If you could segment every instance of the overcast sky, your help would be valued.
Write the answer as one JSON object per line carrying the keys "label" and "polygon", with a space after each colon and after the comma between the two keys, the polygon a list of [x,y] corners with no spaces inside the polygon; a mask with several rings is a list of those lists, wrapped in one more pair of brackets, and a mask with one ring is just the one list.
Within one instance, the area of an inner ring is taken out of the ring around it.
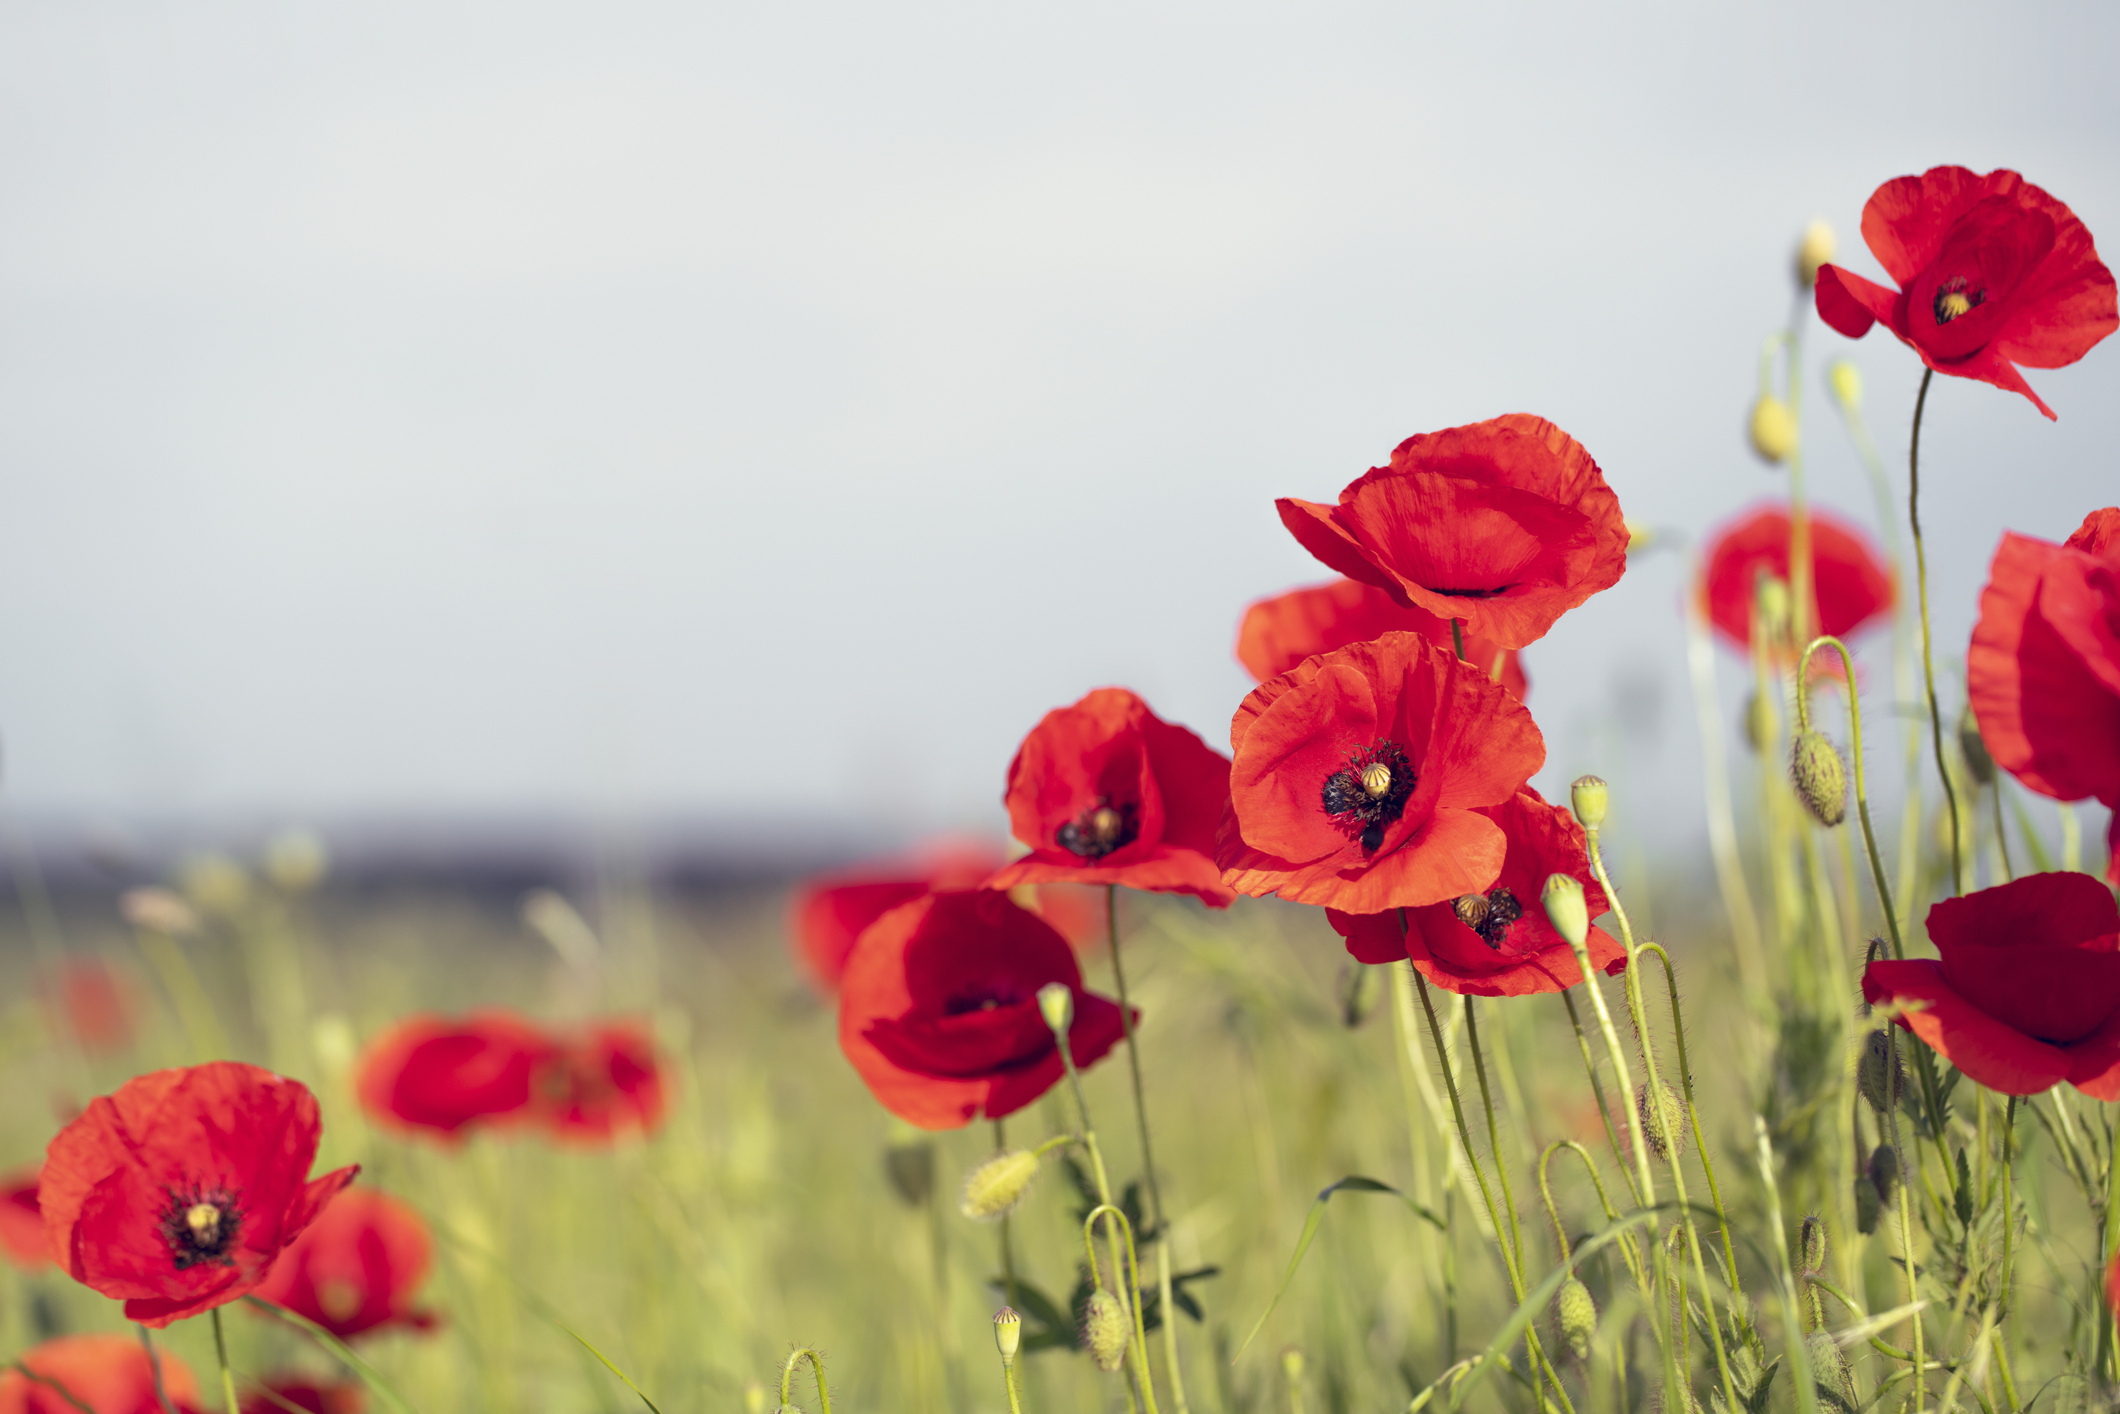
{"label": "overcast sky", "polygon": [[[1852,268],[1876,276],[1856,225],[1877,183],[1936,163],[2016,167],[2120,244],[2120,8],[2022,5],[932,5],[7,3],[0,17],[0,722],[12,801],[33,813],[131,818],[675,815],[896,831],[1004,824],[997,800],[1013,745],[1045,709],[1119,682],[1220,746],[1247,682],[1229,648],[1249,599],[1325,576],[1276,521],[1277,494],[1327,500],[1409,434],[1523,409],[1552,418],[1597,456],[1629,516],[1691,535],[1784,485],[1742,441],[1760,341],[1787,318],[1790,248],[1808,218],[1831,220]],[[2120,500],[2120,340],[2071,369],[2029,374],[2061,421],[1987,385],[1938,379],[1924,443],[1940,646],[1959,654],[2000,528],[2063,537],[2090,507]],[[1697,839],[1699,772],[1677,612],[1686,560],[1653,556],[1526,653],[1553,784],[1589,768],[1615,777],[1617,806],[1677,839]],[[1812,479],[1818,499],[1871,521],[1869,489],[1815,381],[1825,355],[1851,353],[1900,483],[1917,361],[1881,332],[1853,345],[1810,322]]]}

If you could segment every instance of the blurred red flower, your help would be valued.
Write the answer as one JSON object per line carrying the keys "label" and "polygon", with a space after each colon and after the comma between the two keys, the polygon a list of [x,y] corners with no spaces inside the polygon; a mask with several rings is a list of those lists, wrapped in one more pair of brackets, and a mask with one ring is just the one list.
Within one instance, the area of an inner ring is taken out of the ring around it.
{"label": "blurred red flower", "polygon": [[[2066,801],[2094,797],[2109,808],[2120,809],[2120,508],[2095,511],[2063,545],[2005,532],[1991,564],[1967,658],[1969,700],[1992,759],[2035,792]],[[2109,831],[2111,855],[2107,876],[2120,884],[2120,814]]]}
{"label": "blurred red flower", "polygon": [[[1716,630],[1734,646],[1749,651],[1757,580],[1762,572],[1785,582],[1790,578],[1790,517],[1784,506],[1769,505],[1756,508],[1723,525],[1710,538],[1697,591],[1704,612]],[[1891,578],[1864,531],[1833,514],[1812,509],[1809,513],[1813,564],[1814,622],[1818,632],[1844,638],[1867,626],[1889,611],[1895,598]]]}
{"label": "blurred red flower", "polygon": [[434,1325],[433,1315],[412,1305],[413,1296],[432,1264],[432,1242],[423,1219],[405,1203],[373,1189],[352,1187],[339,1194],[279,1257],[254,1295],[296,1313],[345,1340],[385,1326],[427,1330]]}
{"label": "blurred red flower", "polygon": [[[140,1342],[129,1334],[84,1334],[59,1337],[42,1343],[20,1357],[20,1365],[41,1378],[35,1381],[16,1368],[0,1370],[0,1414],[81,1414],[67,1396],[97,1414],[163,1414],[155,1389],[153,1364]],[[165,1349],[158,1352],[164,1391],[181,1414],[199,1414],[199,1387],[187,1364]],[[65,1394],[40,1379],[63,1386]]]}
{"label": "blurred red flower", "polygon": [[354,1382],[338,1382],[320,1385],[309,1378],[296,1375],[269,1377],[240,1403],[240,1414],[286,1414],[290,1406],[314,1414],[361,1414],[366,1406],[365,1390]]}
{"label": "blurred red flower", "polygon": [[2104,1279],[2103,1289],[2109,1312],[2120,1312],[2120,1251],[2116,1251],[2108,1264]]}
{"label": "blurred red flower", "polygon": [[38,1190],[49,1252],[75,1279],[107,1296],[125,1299],[125,1319],[157,1328],[236,1299],[263,1282],[273,1262],[359,1170],[355,1165],[309,1180],[322,1129],[316,1099],[303,1084],[248,1065],[226,1061],[135,1077],[108,1097],[97,1098],[50,1143]]}
{"label": "blurred red flower", "polygon": [[404,1019],[370,1042],[356,1066],[355,1088],[364,1111],[379,1124],[402,1130],[425,1130],[453,1137],[471,1124],[520,1118],[530,1107],[532,1075],[554,1050],[554,1043],[539,1030],[513,1014],[493,1010],[455,1021],[424,1013]]}
{"label": "blurred red flower", "polygon": [[1215,907],[1226,907],[1235,897],[1223,883],[1213,858],[1216,827],[1229,793],[1229,762],[1191,731],[1161,720],[1134,693],[1120,688],[1096,689],[1073,705],[1048,712],[1024,740],[1010,766],[1005,799],[1014,835],[1031,853],[995,872],[986,882],[990,889],[1049,883],[1111,884],[1149,891],[1188,893]]}
{"label": "blurred red flower", "polygon": [[[1452,646],[1450,623],[1422,609],[1401,606],[1383,589],[1343,577],[1331,583],[1301,588],[1253,603],[1247,610],[1240,628],[1236,657],[1259,682],[1291,670],[1305,658],[1351,644],[1373,640],[1390,631],[1416,632],[1441,645]],[[1465,638],[1465,658],[1501,683],[1520,701],[1525,699],[1528,686],[1518,651],[1472,635]]]}
{"label": "blurred red flower", "polygon": [[629,1021],[607,1021],[592,1025],[583,1036],[555,1043],[537,1065],[532,1078],[532,1118],[559,1139],[586,1144],[608,1143],[620,1135],[650,1133],[661,1123],[667,1106],[662,1071],[652,1040],[643,1028]]}
{"label": "blurred red flower", "polygon": [[1480,808],[1507,803],[1544,761],[1544,742],[1528,711],[1500,685],[1417,634],[1394,633],[1311,659],[1252,691],[1232,721],[1232,798],[1220,832],[1218,856],[1227,882],[1241,894],[1267,894],[1361,914],[1447,902],[1492,887],[1508,853],[1505,834]]}
{"label": "blurred red flower", "polygon": [[[1567,873],[1583,884],[1590,918],[1600,916],[1610,907],[1587,862],[1585,834],[1568,810],[1552,806],[1528,786],[1504,804],[1479,810],[1505,832],[1508,850],[1500,872],[1490,888],[1449,901],[1406,910],[1403,934],[1399,911],[1359,915],[1328,908],[1327,917],[1357,961],[1382,964],[1407,959],[1431,982],[1451,992],[1481,996],[1515,996],[1564,990],[1582,981],[1570,944],[1551,926],[1540,899],[1546,878],[1553,873]],[[1595,926],[1587,938],[1592,964],[1615,976],[1627,967],[1624,946]]]}
{"label": "blurred red flower", "polygon": [[1464,623],[1465,634],[1502,647],[1519,648],[1541,637],[1564,612],[1620,580],[1629,538],[1617,499],[1586,449],[1552,423],[1526,414],[1509,414],[1489,421],[1410,437],[1395,449],[1388,466],[1373,469],[1346,487],[1333,507],[1285,497],[1277,503],[1283,523],[1315,557],[1346,576],[1384,589],[1396,602]]}
{"label": "blurred red flower", "polygon": [[66,1027],[89,1054],[107,1054],[123,1049],[131,1042],[138,1006],[128,978],[102,958],[78,954],[61,962],[44,988],[46,1010],[56,1024]]}
{"label": "blurred red flower", "polygon": [[1926,925],[1941,958],[1870,963],[1862,979],[1867,1002],[1903,1006],[1897,1020],[1971,1078],[1997,1092],[2018,1095],[2038,1094],[2065,1080],[2098,1100],[2120,1099],[2120,908],[2109,890],[2088,874],[2043,872],[1935,904]]}
{"label": "blurred red flower", "polygon": [[1872,195],[1864,209],[1861,232],[1873,255],[1901,289],[1889,289],[1830,264],[1819,268],[1814,301],[1822,319],[1841,334],[1858,339],[1880,321],[1931,369],[2021,393],[2051,419],[2055,415],[2023,379],[2017,367],[2054,368],[2073,363],[2120,324],[2114,277],[2098,257],[2089,231],[2066,205],[2007,169],[1980,175],[1952,165],[1889,180]]}
{"label": "blurred red flower", "polygon": [[0,1177],[0,1252],[19,1267],[30,1270],[41,1268],[51,1260],[45,1241],[42,1216],[38,1198],[38,1174],[35,1169]]}
{"label": "blurred red flower", "polygon": [[876,1098],[895,1115],[927,1130],[959,1127],[982,1115],[998,1119],[1025,1107],[1045,1093],[1065,1073],[1059,1051],[1037,1005],[1036,993],[1045,983],[1062,982],[1074,993],[1074,1019],[1067,1035],[1077,1066],[1086,1067],[1106,1054],[1124,1033],[1118,1005],[1083,989],[1077,959],[1057,930],[995,889],[936,892],[890,911],[861,935],[843,979],[839,1028],[841,1048]]}

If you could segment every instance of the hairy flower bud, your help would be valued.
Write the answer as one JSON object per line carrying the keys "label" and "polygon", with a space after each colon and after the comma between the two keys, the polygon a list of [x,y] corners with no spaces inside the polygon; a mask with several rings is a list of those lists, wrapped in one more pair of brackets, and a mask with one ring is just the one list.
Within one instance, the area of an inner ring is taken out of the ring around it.
{"label": "hairy flower bud", "polygon": [[1836,746],[1820,732],[1804,731],[1798,733],[1792,745],[1790,765],[1791,775],[1801,799],[1814,818],[1827,827],[1839,826],[1846,818],[1847,770]]}
{"label": "hairy flower bud", "polygon": [[1855,1414],[1860,1406],[1847,1360],[1838,1343],[1828,1331],[1819,1328],[1806,1336],[1806,1350],[1818,1396],[1823,1407],[1822,1414]]}
{"label": "hairy flower bud", "polygon": [[1026,1196],[1039,1169],[1039,1156],[1028,1150],[1017,1149],[998,1154],[973,1169],[966,1178],[959,1209],[966,1217],[979,1221],[995,1221],[1011,1212]]}
{"label": "hairy flower bud", "polygon": [[1828,386],[1833,395],[1843,408],[1850,412],[1859,411],[1863,393],[1863,380],[1859,368],[1848,359],[1836,359],[1827,369]]}
{"label": "hairy flower bud", "polygon": [[1763,394],[1754,404],[1749,421],[1749,436],[1754,452],[1770,465],[1784,462],[1795,449],[1797,435],[1795,421],[1787,405],[1771,394]]}
{"label": "hairy flower bud", "polygon": [[1744,737],[1755,753],[1764,753],[1776,736],[1778,729],[1778,715],[1771,700],[1755,690],[1747,699],[1743,719]]}
{"label": "hairy flower bud", "polygon": [[1970,777],[1976,785],[1985,788],[1996,779],[1996,765],[1984,742],[1977,720],[1969,710],[1961,717],[1958,728],[1959,746]]}
{"label": "hairy flower bud", "polygon": [[1799,1274],[1806,1279],[1822,1275],[1826,1267],[1828,1255],[1827,1235],[1823,1219],[1817,1214],[1805,1216],[1800,1227],[1799,1248]]}
{"label": "hairy flower bud", "polygon": [[1598,1320],[1598,1311],[1590,1291],[1580,1280],[1572,1275],[1565,1280],[1556,1296],[1556,1319],[1561,1342],[1577,1360],[1586,1360]]}
{"label": "hairy flower bud", "polygon": [[1082,1315],[1081,1342],[1098,1368],[1107,1373],[1117,1371],[1124,1361],[1129,1339],[1129,1325],[1125,1310],[1118,1298],[1101,1285],[1091,1293]]}
{"label": "hairy flower bud", "polygon": [[1646,1083],[1637,1087],[1636,1109],[1643,1137],[1650,1150],[1659,1160],[1672,1161],[1685,1150],[1685,1110],[1682,1102],[1671,1086],[1659,1079],[1656,1083],[1658,1101],[1652,1104],[1650,1086]]}
{"label": "hairy flower bud", "polygon": [[1609,788],[1607,782],[1596,776],[1587,774],[1576,779],[1571,786],[1571,806],[1578,821],[1588,830],[1599,829],[1606,817],[1609,801]]}
{"label": "hairy flower bud", "polygon": [[1832,261],[1836,248],[1835,234],[1832,227],[1822,219],[1813,219],[1806,228],[1798,246],[1795,259],[1795,270],[1800,286],[1807,290],[1815,286],[1819,268]]}
{"label": "hairy flower bud", "polygon": [[1900,1179],[1900,1162],[1896,1151],[1890,1144],[1880,1144],[1873,1153],[1868,1164],[1868,1174],[1877,1191],[1881,1204],[1888,1205],[1894,1200]]}
{"label": "hairy flower bud", "polygon": [[1572,947],[1586,947],[1590,919],[1583,888],[1580,882],[1571,875],[1557,872],[1549,875],[1542,890],[1542,901],[1551,924]]}
{"label": "hairy flower bud", "polygon": [[996,1312],[993,1318],[997,1348],[1005,1365],[1012,1363],[1020,1348],[1021,1318],[1011,1307],[1005,1305]]}
{"label": "hairy flower bud", "polygon": [[1884,1028],[1871,1031],[1865,1041],[1864,1051],[1858,1065],[1858,1091],[1879,1115],[1885,1115],[1902,1102],[1908,1081],[1904,1063],[1898,1056],[1891,1037]]}
{"label": "hairy flower bud", "polygon": [[1070,1029],[1074,1012],[1073,993],[1065,983],[1053,982],[1041,986],[1036,995],[1040,1011],[1049,1028],[1057,1035],[1065,1035]]}
{"label": "hairy flower bud", "polygon": [[1878,1227],[1884,1202],[1869,1172],[1858,1173],[1854,1183],[1854,1195],[1857,1219],[1857,1230],[1864,1235],[1873,1234]]}

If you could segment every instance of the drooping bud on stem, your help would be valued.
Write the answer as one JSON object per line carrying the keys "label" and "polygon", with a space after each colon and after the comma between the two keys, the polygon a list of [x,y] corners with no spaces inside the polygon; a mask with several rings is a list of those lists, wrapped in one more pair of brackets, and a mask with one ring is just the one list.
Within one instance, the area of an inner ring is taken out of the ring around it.
{"label": "drooping bud on stem", "polygon": [[1048,1027],[1058,1036],[1065,1036],[1071,1028],[1074,1010],[1072,990],[1065,983],[1053,982],[1040,987],[1036,995],[1040,1011]]}
{"label": "drooping bud on stem", "polygon": [[1020,1348],[1021,1316],[1012,1308],[1004,1304],[993,1317],[997,1347],[1005,1367],[1013,1362]]}
{"label": "drooping bud on stem", "polygon": [[1542,891],[1542,901],[1551,924],[1573,948],[1586,947],[1589,922],[1586,901],[1582,884],[1571,875],[1557,872],[1548,876]]}
{"label": "drooping bud on stem", "polygon": [[1889,1143],[1878,1146],[1871,1156],[1868,1168],[1868,1174],[1877,1191],[1881,1204],[1888,1205],[1894,1200],[1900,1179],[1900,1162],[1896,1151]]}
{"label": "drooping bud on stem", "polygon": [[1587,1360],[1599,1314],[1594,1299],[1585,1284],[1572,1275],[1565,1280],[1556,1296],[1556,1319],[1561,1342],[1577,1361]]}
{"label": "drooping bud on stem", "polygon": [[1091,1294],[1084,1308],[1080,1340],[1099,1370],[1108,1373],[1117,1371],[1124,1361],[1130,1336],[1129,1324],[1125,1310],[1118,1298],[1100,1284]]}
{"label": "drooping bud on stem", "polygon": [[1832,261],[1836,247],[1835,234],[1832,227],[1822,219],[1813,219],[1806,228],[1797,249],[1795,260],[1795,271],[1801,288],[1808,290],[1815,286],[1820,267]]}
{"label": "drooping bud on stem", "polygon": [[1846,412],[1859,412],[1863,392],[1863,381],[1859,368],[1847,359],[1838,359],[1829,365],[1827,372],[1828,385],[1833,395]]}
{"label": "drooping bud on stem", "polygon": [[1686,1133],[1684,1105],[1671,1086],[1660,1079],[1656,1083],[1657,1101],[1652,1103],[1650,1086],[1646,1083],[1637,1087],[1636,1109],[1643,1137],[1650,1150],[1659,1160],[1670,1162],[1683,1153]]}
{"label": "drooping bud on stem", "polygon": [[995,1155],[972,1170],[966,1178],[960,1204],[961,1213],[976,1221],[996,1221],[1011,1212],[1027,1195],[1039,1169],[1039,1155],[1031,1151],[1018,1149]]}
{"label": "drooping bud on stem", "polygon": [[1836,746],[1820,732],[1803,731],[1798,733],[1792,746],[1790,771],[1799,796],[1813,817],[1828,828],[1839,826],[1846,818],[1847,783],[1845,766]]}
{"label": "drooping bud on stem", "polygon": [[1858,1065],[1858,1091],[1881,1117],[1903,1102],[1909,1079],[1904,1064],[1897,1055],[1889,1032],[1878,1028],[1867,1035],[1863,1054]]}
{"label": "drooping bud on stem", "polygon": [[1609,801],[1609,786],[1602,778],[1587,774],[1576,779],[1571,786],[1571,806],[1578,821],[1587,830],[1598,830],[1606,818]]}
{"label": "drooping bud on stem", "polygon": [[1789,457],[1796,445],[1796,424],[1786,404],[1771,394],[1762,394],[1754,404],[1749,423],[1749,436],[1754,452],[1769,464],[1779,464]]}

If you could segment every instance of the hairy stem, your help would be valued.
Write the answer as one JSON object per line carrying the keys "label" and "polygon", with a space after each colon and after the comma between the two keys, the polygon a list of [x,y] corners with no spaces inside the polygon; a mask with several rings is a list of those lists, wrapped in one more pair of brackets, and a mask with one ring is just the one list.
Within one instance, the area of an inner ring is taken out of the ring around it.
{"label": "hairy stem", "polygon": [[1952,846],[1951,865],[1954,895],[1964,893],[1963,847],[1956,795],[1945,753],[1939,701],[1935,686],[1924,540],[1919,519],[1919,444],[1926,399],[1934,371],[1925,367],[1913,419],[1910,452],[1909,516],[1915,554],[1922,662],[1935,756],[1950,818]]}

